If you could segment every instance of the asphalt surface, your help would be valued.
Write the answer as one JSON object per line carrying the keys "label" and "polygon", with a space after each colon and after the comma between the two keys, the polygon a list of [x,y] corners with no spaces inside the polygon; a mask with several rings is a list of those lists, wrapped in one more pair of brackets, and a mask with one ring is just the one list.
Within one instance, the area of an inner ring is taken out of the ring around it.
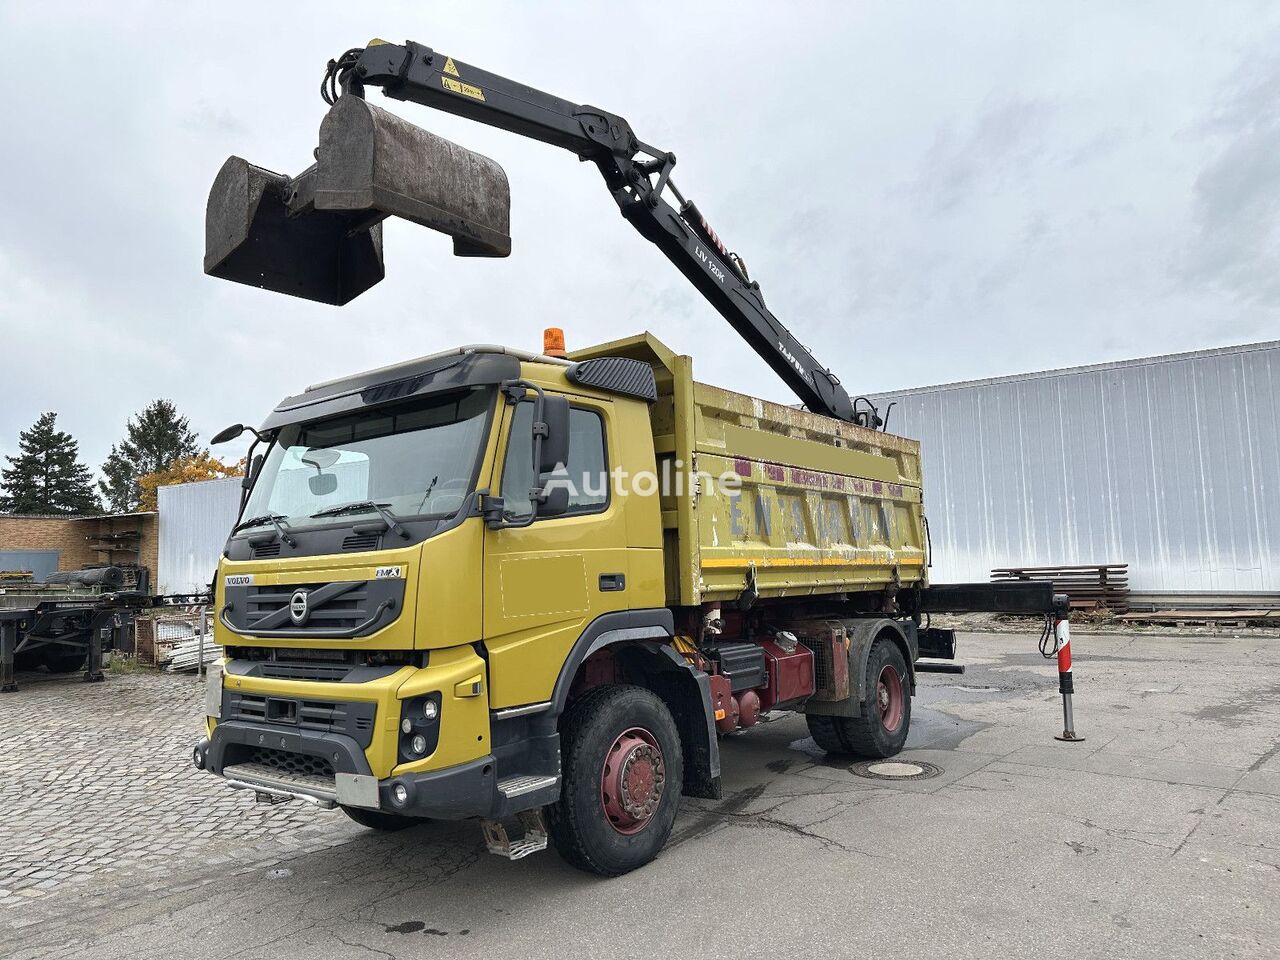
{"label": "asphalt surface", "polygon": [[116,676],[93,688],[37,676],[20,677],[24,690],[0,697],[0,956],[124,958],[535,957],[1037,957],[1277,957],[1280,947],[1280,638],[1076,636],[1077,727],[1085,743],[1060,744],[1061,717],[1053,668],[1035,653],[1033,636],[963,635],[964,676],[922,675],[905,759],[936,766],[936,777],[902,781],[868,780],[818,752],[799,717],[785,717],[722,741],[725,799],[684,802],[672,842],[655,864],[608,882],[576,872],[549,851],[512,864],[485,853],[476,824],[431,824],[384,836],[296,803],[266,808],[182,767],[200,708],[199,689],[187,678]]}

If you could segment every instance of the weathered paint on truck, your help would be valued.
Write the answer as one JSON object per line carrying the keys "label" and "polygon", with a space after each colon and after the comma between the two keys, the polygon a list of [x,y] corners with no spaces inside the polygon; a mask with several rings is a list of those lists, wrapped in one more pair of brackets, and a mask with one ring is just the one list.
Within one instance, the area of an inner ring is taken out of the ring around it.
{"label": "weathered paint on truck", "polygon": [[[264,423],[269,448],[218,569],[215,636],[228,655],[214,670],[206,734],[192,761],[244,789],[342,807],[358,822],[382,828],[403,825],[405,817],[484,818],[488,838],[506,817],[528,815],[530,844],[546,843],[542,808],[569,861],[603,874],[623,872],[650,860],[665,841],[680,794],[714,799],[721,794],[718,734],[750,728],[764,711],[801,710],[818,745],[832,753],[887,757],[901,750],[909,728],[918,628],[891,588],[923,582],[927,565],[917,443],[693,381],[692,361],[645,334],[559,358],[491,346],[464,348],[324,384],[284,400]],[[533,509],[532,478],[536,437],[577,437],[554,462],[586,496],[579,508]],[[427,412],[447,426],[467,424],[473,438],[452,476],[443,459],[425,471]],[[345,457],[368,460],[362,484],[338,494],[311,481]],[[534,395],[559,405],[563,419],[534,422]],[[440,472],[456,492],[426,509]],[[579,360],[620,357],[598,376]],[[276,479],[300,469],[306,484],[282,480],[276,501]],[[510,841],[490,838],[490,848],[511,854]]]}
{"label": "weathered paint on truck", "polygon": [[[798,596],[914,584],[927,578],[919,442],[693,381],[691,357],[678,355],[647,333],[572,353],[573,360],[621,355],[651,363],[657,376],[659,398],[650,411],[660,476],[666,479],[662,505],[668,606],[691,606],[708,601],[736,599],[753,584],[761,597]],[[697,483],[697,496],[685,496],[680,484]]]}

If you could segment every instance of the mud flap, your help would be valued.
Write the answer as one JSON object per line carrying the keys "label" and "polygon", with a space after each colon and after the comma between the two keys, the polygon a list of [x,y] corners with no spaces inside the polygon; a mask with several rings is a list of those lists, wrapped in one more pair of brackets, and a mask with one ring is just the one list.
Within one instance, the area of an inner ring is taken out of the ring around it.
{"label": "mud flap", "polygon": [[295,178],[275,173],[236,157],[228,158],[216,177],[207,202],[205,272],[212,276],[333,305],[343,305],[384,278],[381,222],[389,216],[400,217],[452,236],[456,256],[504,257],[510,254],[508,181],[502,168],[494,161],[418,127],[353,95],[341,96],[322,121],[316,163]]}

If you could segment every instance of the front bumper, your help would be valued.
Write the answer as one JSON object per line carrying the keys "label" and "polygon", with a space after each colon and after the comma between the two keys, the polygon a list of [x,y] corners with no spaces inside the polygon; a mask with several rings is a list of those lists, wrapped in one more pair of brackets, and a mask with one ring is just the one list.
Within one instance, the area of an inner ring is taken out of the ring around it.
{"label": "front bumper", "polygon": [[[362,748],[349,736],[308,731],[281,731],[278,727],[235,720],[218,723],[211,737],[201,739],[192,754],[196,767],[223,777],[232,788],[247,789],[281,799],[298,799],[326,809],[339,805],[370,808],[407,816],[446,820],[501,817],[550,802],[553,797],[530,791],[511,796],[499,788],[496,759],[490,755],[440,770],[395,776],[378,781],[372,774]],[[261,751],[268,751],[267,756],[293,758],[273,765],[260,761]]]}

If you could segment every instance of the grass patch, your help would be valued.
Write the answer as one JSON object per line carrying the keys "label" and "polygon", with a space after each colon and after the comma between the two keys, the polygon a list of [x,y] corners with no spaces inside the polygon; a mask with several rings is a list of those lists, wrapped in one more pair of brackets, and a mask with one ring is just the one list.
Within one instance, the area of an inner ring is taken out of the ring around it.
{"label": "grass patch", "polygon": [[139,662],[134,656],[118,653],[113,653],[106,672],[114,674],[153,673],[158,671],[157,667]]}

